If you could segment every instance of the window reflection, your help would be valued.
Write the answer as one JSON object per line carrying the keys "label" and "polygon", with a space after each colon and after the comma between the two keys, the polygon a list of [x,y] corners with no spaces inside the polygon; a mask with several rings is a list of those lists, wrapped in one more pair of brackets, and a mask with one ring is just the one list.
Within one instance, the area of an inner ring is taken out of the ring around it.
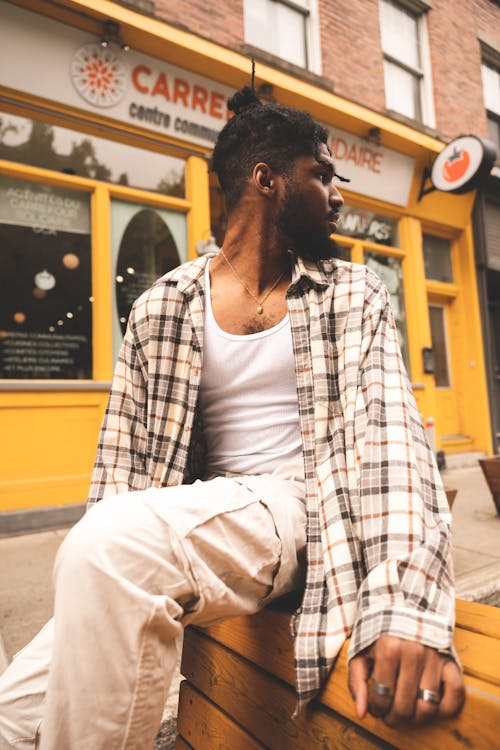
{"label": "window reflection", "polygon": [[127,225],[120,244],[116,266],[115,285],[117,309],[121,332],[124,334],[132,305],[136,298],[161,276],[181,263],[176,243],[167,225],[155,210],[146,208],[136,212]]}
{"label": "window reflection", "polygon": [[435,361],[435,370],[434,374],[436,387],[450,387],[450,377],[448,361],[447,342],[445,316],[445,307],[432,305],[429,308],[429,316],[431,331],[432,348],[434,353]]}
{"label": "window reflection", "polygon": [[185,197],[184,161],[180,159],[82,133],[43,122],[0,112],[0,158],[21,163],[117,184],[150,190],[177,197]]}
{"label": "window reflection", "polygon": [[443,282],[453,283],[453,275],[451,257],[451,244],[449,240],[428,234],[423,234],[423,247],[425,271],[426,278]]}
{"label": "window reflection", "polygon": [[389,256],[385,256],[371,252],[365,252],[365,264],[374,271],[384,283],[390,295],[391,302],[397,329],[399,342],[404,362],[409,373],[409,361],[404,294],[401,259]]}

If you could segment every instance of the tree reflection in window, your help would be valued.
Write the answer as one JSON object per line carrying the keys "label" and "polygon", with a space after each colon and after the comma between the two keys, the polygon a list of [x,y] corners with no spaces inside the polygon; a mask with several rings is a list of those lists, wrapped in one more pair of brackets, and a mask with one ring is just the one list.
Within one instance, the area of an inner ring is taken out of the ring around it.
{"label": "tree reflection in window", "polygon": [[178,197],[185,197],[184,160],[111,141],[46,123],[0,112],[0,159],[12,161],[93,179],[146,189]]}
{"label": "tree reflection in window", "polygon": [[377,253],[369,252],[365,252],[365,264],[376,273],[385,285],[390,295],[391,304],[397,329],[399,342],[404,362],[409,374],[410,371],[406,317],[401,259],[390,256],[385,256]]}
{"label": "tree reflection in window", "polygon": [[180,264],[179,252],[170,230],[159,214],[152,209],[142,209],[133,216],[125,230],[120,245],[116,266],[115,283],[117,310],[121,329],[124,334],[132,305],[136,298],[161,276]]}

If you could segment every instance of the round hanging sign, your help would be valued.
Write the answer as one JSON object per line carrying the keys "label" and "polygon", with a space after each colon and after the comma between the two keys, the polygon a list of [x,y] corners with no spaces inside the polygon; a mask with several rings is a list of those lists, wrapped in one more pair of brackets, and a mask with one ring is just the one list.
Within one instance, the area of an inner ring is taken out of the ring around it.
{"label": "round hanging sign", "polygon": [[456,193],[465,193],[475,188],[483,177],[489,173],[496,157],[495,148],[492,143],[472,135],[458,137],[445,146],[436,158],[431,171],[431,179],[434,187],[442,191]]}

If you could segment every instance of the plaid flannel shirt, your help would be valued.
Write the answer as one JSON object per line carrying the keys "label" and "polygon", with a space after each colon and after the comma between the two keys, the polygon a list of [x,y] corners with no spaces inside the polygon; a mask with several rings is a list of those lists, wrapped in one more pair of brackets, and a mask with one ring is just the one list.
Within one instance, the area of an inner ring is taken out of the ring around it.
{"label": "plaid flannel shirt", "polygon": [[[304,463],[308,522],[307,545],[307,577],[302,603],[294,616],[296,684],[300,705],[313,697],[323,683],[345,639],[351,634],[349,659],[384,634],[417,641],[457,658],[453,648],[454,601],[450,541],[450,515],[446,498],[402,362],[388,294],[376,275],[365,266],[334,260],[313,263],[297,259],[287,297],[293,340]],[[203,434],[198,406],[198,396],[203,357],[205,257],[179,266],[158,281],[134,303],[116,370],[101,433],[89,500],[90,504],[109,494],[191,482],[204,475]]]}

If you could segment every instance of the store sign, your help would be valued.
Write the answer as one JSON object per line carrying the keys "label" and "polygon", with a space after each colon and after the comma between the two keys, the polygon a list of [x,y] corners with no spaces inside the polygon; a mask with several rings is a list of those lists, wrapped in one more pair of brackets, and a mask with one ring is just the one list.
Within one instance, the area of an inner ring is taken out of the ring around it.
{"label": "store sign", "polygon": [[472,190],[477,187],[483,177],[489,174],[496,157],[496,152],[493,144],[472,135],[458,137],[449,143],[440,153],[435,160],[431,172],[431,180],[434,188],[442,191],[456,193],[464,193]]}
{"label": "store sign", "polygon": [[85,235],[90,233],[90,217],[87,194],[79,193],[75,191],[68,193],[67,189],[40,183],[24,181],[20,184],[18,179],[2,176],[0,183],[0,223],[22,227],[29,227],[35,232],[53,232],[62,231]]}
{"label": "store sign", "polygon": [[350,191],[401,206],[407,206],[414,170],[415,160],[411,157],[381,146],[376,146],[361,138],[342,130],[333,128],[323,123],[329,134],[329,145],[333,155],[337,172],[351,181],[344,186]]}
{"label": "store sign", "polygon": [[[234,93],[232,89],[217,82],[160,60],[134,51],[123,52],[115,44],[103,49],[94,36],[10,4],[3,3],[0,30],[0,85],[72,107],[106,115],[122,123],[131,124],[200,145],[212,146],[229,115],[225,101]],[[407,205],[414,169],[414,159],[382,146],[378,147],[345,131],[325,125],[329,133],[329,143],[334,155],[339,173],[350,179],[348,190],[401,206]],[[19,55],[20,42],[29,54]]]}
{"label": "store sign", "polygon": [[[124,52],[114,45],[102,49],[95,37],[68,26],[7,3],[2,3],[2,22],[0,26],[0,84],[72,107],[106,115],[124,123],[132,124],[201,145],[212,146],[229,115],[226,104],[228,98],[234,93],[232,89],[207,78],[149,56],[133,51]],[[20,39],[29,54],[19,55]]]}
{"label": "store sign", "polygon": [[398,244],[397,239],[397,222],[393,219],[376,214],[375,213],[344,205],[341,212],[339,224],[337,231],[342,235],[389,246]]}

